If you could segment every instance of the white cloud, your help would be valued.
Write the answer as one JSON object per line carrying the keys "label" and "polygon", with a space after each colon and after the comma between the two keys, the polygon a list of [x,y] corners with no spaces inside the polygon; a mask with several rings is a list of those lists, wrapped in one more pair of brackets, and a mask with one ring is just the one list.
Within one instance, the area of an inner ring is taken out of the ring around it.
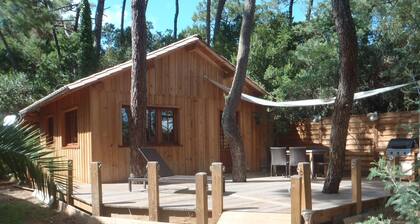
{"label": "white cloud", "polygon": [[103,19],[103,23],[109,23],[116,24],[114,25],[120,24],[121,16],[121,5],[114,5],[108,8],[104,11]]}

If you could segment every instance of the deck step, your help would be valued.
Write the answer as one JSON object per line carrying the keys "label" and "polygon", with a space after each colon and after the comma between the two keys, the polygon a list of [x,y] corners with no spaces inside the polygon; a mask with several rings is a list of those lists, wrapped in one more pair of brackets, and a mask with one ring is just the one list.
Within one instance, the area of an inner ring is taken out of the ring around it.
{"label": "deck step", "polygon": [[291,215],[289,214],[267,213],[249,212],[245,212],[225,211],[227,212],[223,212],[217,223],[220,224],[230,224],[234,223],[249,224],[260,223],[269,224],[276,223],[276,224],[280,223],[284,224],[291,223]]}

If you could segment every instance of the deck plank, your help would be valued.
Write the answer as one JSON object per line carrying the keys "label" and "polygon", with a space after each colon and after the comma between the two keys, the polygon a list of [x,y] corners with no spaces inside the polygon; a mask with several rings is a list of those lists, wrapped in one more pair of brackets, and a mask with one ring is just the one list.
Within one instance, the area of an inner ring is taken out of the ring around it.
{"label": "deck plank", "polygon": [[[289,191],[290,185],[289,179],[281,177],[261,177],[259,178],[249,178],[246,183],[233,183],[228,181],[226,184],[226,191],[224,195],[224,211],[234,211],[282,213],[290,213],[290,195]],[[128,183],[117,183],[115,184],[103,184],[103,203],[109,207],[134,208],[147,208],[148,204],[147,197],[147,192],[140,183],[133,185],[133,192],[128,192]],[[170,210],[195,211],[195,185],[192,183],[180,183],[178,184],[162,184],[159,189],[160,199],[160,205],[163,210]],[[316,210],[329,208],[348,203],[352,201],[350,180],[342,180],[339,194],[322,194],[323,180],[312,181],[312,189],[313,209]],[[377,181],[371,181],[363,180],[362,187],[362,199],[364,200],[387,196],[388,195],[383,189],[383,184]],[[89,203],[91,201],[90,190],[90,185],[79,185],[73,196]],[[210,193],[211,185],[209,185],[208,197],[209,209],[212,207],[212,201]]]}

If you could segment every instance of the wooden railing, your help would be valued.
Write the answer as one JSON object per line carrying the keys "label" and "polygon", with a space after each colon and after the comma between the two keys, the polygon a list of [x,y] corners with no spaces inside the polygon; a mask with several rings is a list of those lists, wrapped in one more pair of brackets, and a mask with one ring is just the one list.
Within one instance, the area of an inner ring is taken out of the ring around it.
{"label": "wooden railing", "polygon": [[[315,210],[312,205],[312,194],[311,185],[310,164],[306,162],[298,164],[298,175],[291,176],[291,223],[296,224],[305,223],[310,224],[328,221],[332,221],[334,217],[345,211],[346,216],[349,216],[362,213],[363,208],[368,208],[362,204],[366,203],[375,205],[382,202],[372,201],[362,202],[361,173],[361,164],[359,159],[353,159],[351,163],[352,201],[334,208]],[[195,175],[196,195],[196,204],[195,213],[196,223],[202,224],[206,224],[210,221],[216,224],[223,212],[223,194],[224,190],[223,167],[221,162],[216,162],[211,165],[210,169],[212,177],[211,198],[212,198],[211,219],[209,217],[207,194],[208,190],[207,173],[200,172]],[[150,221],[157,221],[161,219],[159,197],[159,164],[156,162],[148,162],[147,166],[148,172],[148,215]],[[91,208],[90,210],[93,216],[104,216],[104,207],[102,199],[101,162],[90,162],[91,190],[92,199],[90,204]],[[66,202],[70,205],[74,205],[73,192],[73,187],[72,162],[68,161],[68,186],[66,190]]]}
{"label": "wooden railing", "polygon": [[[327,212],[329,217],[333,217],[338,214],[336,214],[331,210],[313,210],[312,205],[312,198],[310,172],[310,164],[305,162],[306,163],[298,163],[298,175],[291,176],[291,224],[300,224],[304,222],[306,224],[311,224],[321,222],[319,219],[313,217],[324,212],[324,216]],[[351,163],[351,170],[352,192],[352,202],[346,205],[341,205],[349,207],[346,209],[352,210],[352,204],[355,204],[356,207],[355,212],[350,212],[350,215],[360,214],[362,211],[362,206],[361,173],[361,164],[359,159],[353,159]]]}
{"label": "wooden railing", "polygon": [[[159,211],[160,211],[159,194],[159,164],[156,162],[148,162],[147,166],[148,174],[148,215],[150,221],[158,221],[160,216]],[[223,211],[223,166],[221,162],[216,162],[211,165],[210,169],[212,173],[212,185],[211,189],[212,201],[212,216],[211,218],[213,223],[217,223]],[[195,175],[196,195],[196,210],[195,208],[196,223],[201,224],[207,224],[209,219],[208,214],[208,205],[207,194],[208,190],[207,177],[207,173],[203,172],[200,172]],[[92,215],[97,216],[101,216],[103,213],[101,178],[101,164],[98,162],[91,162],[90,166],[91,178],[91,188],[92,200],[91,204],[92,208]]]}

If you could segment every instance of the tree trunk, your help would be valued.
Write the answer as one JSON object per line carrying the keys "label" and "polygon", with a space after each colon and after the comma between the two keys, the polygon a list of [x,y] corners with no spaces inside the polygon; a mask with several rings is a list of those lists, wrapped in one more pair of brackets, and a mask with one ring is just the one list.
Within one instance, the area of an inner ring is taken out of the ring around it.
{"label": "tree trunk", "polygon": [[123,46],[124,40],[124,20],[125,14],[126,0],[123,0],[122,5],[121,17],[120,30],[120,42],[121,46]]}
{"label": "tree trunk", "polygon": [[211,27],[211,0],[207,0],[207,6],[206,4],[207,9],[206,14],[206,42],[209,47],[210,45],[210,37],[211,33],[210,35],[211,30],[210,25]]}
{"label": "tree trunk", "polygon": [[[52,23],[52,33],[54,41],[55,46],[56,48],[58,60],[61,67],[61,59],[62,57],[59,43],[57,35],[57,30],[54,23],[53,25]],[[47,10],[50,10],[52,2],[45,0],[43,2]]]}
{"label": "tree trunk", "polygon": [[293,10],[294,0],[290,0],[289,3],[289,12],[288,10],[289,16],[288,15],[289,20],[289,25],[292,25],[293,21]]}
{"label": "tree trunk", "polygon": [[218,33],[220,28],[220,24],[224,7],[226,0],[219,0],[218,2],[216,14],[215,21],[214,31],[213,34],[213,46],[215,46],[217,38]]}
{"label": "tree trunk", "polygon": [[244,6],[244,13],[241,27],[239,44],[238,48],[236,69],[231,88],[226,100],[225,107],[222,116],[222,123],[223,129],[229,143],[232,160],[232,177],[234,182],[246,182],[246,162],[243,141],[235,119],[236,110],[240,102],[242,90],[246,79],[246,73],[250,48],[250,40],[252,31],[255,9],[255,0],[246,0]]}
{"label": "tree trunk", "polygon": [[101,44],[102,26],[102,22],[104,10],[104,6],[105,0],[98,0],[98,3],[96,8],[95,21],[95,41],[96,45],[95,50],[96,59],[99,60],[101,48]]}
{"label": "tree trunk", "polygon": [[173,38],[176,39],[177,39],[177,25],[178,21],[179,7],[179,0],[175,0],[175,7],[176,7],[175,9],[174,24]]}
{"label": "tree trunk", "polygon": [[7,56],[12,66],[15,70],[17,70],[17,66],[16,62],[14,58],[14,56],[8,44],[6,39],[1,30],[0,31],[0,38],[2,41],[4,45],[7,52]]}
{"label": "tree trunk", "polygon": [[313,4],[313,0],[308,0],[308,6],[306,16],[306,21],[310,21],[311,19],[312,10]]}
{"label": "tree trunk", "polygon": [[146,129],[147,83],[147,78],[146,74],[147,70],[146,63],[147,36],[146,17],[146,12],[147,4],[146,0],[132,0],[132,59],[131,82],[131,116],[129,117],[130,133],[130,145],[131,149],[130,158],[130,173],[136,176],[140,176],[144,167],[144,163],[138,150],[141,147],[146,143]]}
{"label": "tree trunk", "polygon": [[332,116],[331,145],[331,149],[329,155],[330,160],[328,166],[327,176],[324,183],[323,192],[326,193],[338,193],[340,182],[343,174],[343,170],[345,162],[345,156],[346,142],[348,131],[348,125],[354,96],[354,92],[357,86],[357,40],[355,28],[351,14],[349,0],[332,0],[332,10],[339,41],[340,72],[340,77],[337,96],[334,106],[334,111]]}
{"label": "tree trunk", "polygon": [[78,31],[79,21],[81,6],[80,7],[81,3],[79,3],[76,8],[75,21],[73,29],[75,33],[76,32]]}
{"label": "tree trunk", "polygon": [[52,33],[53,31],[53,36],[56,48],[58,59],[61,64],[61,61],[62,57],[59,43],[56,30],[55,26],[53,24]]}

